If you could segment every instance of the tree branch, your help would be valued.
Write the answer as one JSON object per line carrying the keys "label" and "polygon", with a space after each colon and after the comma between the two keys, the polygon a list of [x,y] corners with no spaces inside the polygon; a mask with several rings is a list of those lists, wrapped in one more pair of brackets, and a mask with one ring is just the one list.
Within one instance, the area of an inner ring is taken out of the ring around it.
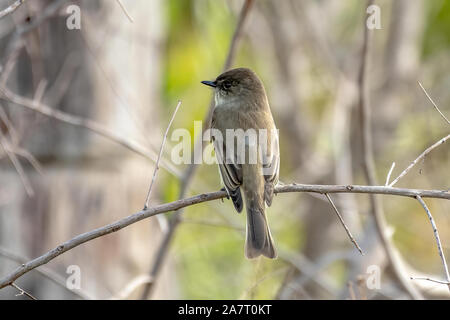
{"label": "tree branch", "polygon": [[13,283],[9,284],[13,287],[19,291],[19,294],[15,295],[18,296],[24,295],[26,296],[32,300],[37,300],[34,296],[29,293],[21,288],[13,282]]}
{"label": "tree branch", "polygon": [[10,5],[4,9],[0,11],[0,19],[6,16],[7,15],[12,13],[22,5],[25,1],[26,0],[17,0]]}
{"label": "tree branch", "polygon": [[422,90],[425,94],[426,96],[432,104],[433,106],[440,115],[447,123],[448,124],[450,124],[450,122],[446,117],[441,111],[438,107],[437,105],[425,89],[419,81],[418,83]]}
{"label": "tree branch", "polygon": [[[66,279],[52,270],[44,266],[39,267],[41,268],[36,268],[35,271],[47,279],[53,282],[53,283],[84,300],[92,300],[95,298],[85,292],[80,289],[70,289],[66,284]],[[4,248],[0,247],[0,256],[20,264],[26,263],[29,259],[26,257],[21,256],[15,253],[9,251]]]}
{"label": "tree branch", "polygon": [[[120,220],[77,236],[59,245],[41,256],[23,264],[0,280],[0,289],[12,284],[16,280],[23,275],[38,267],[47,263],[62,254],[82,244],[111,233],[116,232],[130,225],[147,218],[163,213],[174,211],[200,203],[226,198],[227,194],[224,190],[202,194],[168,203],[157,205],[133,214]],[[425,198],[436,198],[450,200],[450,193],[446,191],[432,190],[405,189],[380,186],[340,185],[307,185],[295,184],[277,186],[274,193],[310,192],[323,194],[328,193],[354,193],[381,194],[414,198],[418,196]]]}
{"label": "tree branch", "polygon": [[[71,125],[84,128],[96,133],[152,161],[156,163],[157,159],[156,152],[153,151],[146,148],[134,141],[125,138],[119,134],[103,125],[92,120],[67,113],[53,108],[41,102],[33,100],[17,95],[5,87],[0,87],[0,98],[6,98],[6,100],[18,105],[42,114],[46,116]],[[167,171],[176,177],[180,176],[178,170],[171,165],[163,162],[162,165]]]}
{"label": "tree branch", "polygon": [[427,154],[428,154],[437,147],[443,144],[449,139],[450,139],[450,134],[448,134],[448,135],[440,139],[435,143],[424,151],[403,171],[402,171],[400,175],[392,181],[393,182],[388,185],[391,187],[393,186],[403,177],[421,160],[424,159]]}
{"label": "tree branch", "polygon": [[134,21],[133,19],[121,1],[122,0],[116,0],[116,1],[119,5],[126,16],[131,23],[135,22]]}
{"label": "tree branch", "polygon": [[440,239],[436,224],[431,213],[426,204],[421,197],[422,196],[416,196],[416,198],[422,206],[426,212],[430,221],[436,241],[438,250],[443,266],[446,278],[447,284],[450,291],[450,276],[448,268]]}
{"label": "tree branch", "polygon": [[[358,76],[359,98],[360,126],[360,131],[362,139],[363,167],[364,174],[368,184],[373,185],[377,185],[376,177],[371,120],[371,111],[369,95],[368,72],[370,59],[369,56],[371,45],[371,31],[366,25],[366,20],[363,24],[364,32],[363,43],[361,55],[361,63]],[[386,223],[382,205],[379,197],[374,194],[370,194],[370,200],[371,210],[374,220],[377,232],[380,238],[382,246],[386,254],[390,266],[403,289],[407,292],[410,297],[414,299],[418,299],[422,298],[420,293],[407,279],[403,271],[402,262],[399,255],[397,255],[395,249],[386,233]],[[375,0],[367,0],[367,7],[372,6]]]}
{"label": "tree branch", "polygon": [[155,164],[155,168],[153,173],[152,178],[149,189],[147,195],[144,207],[144,210],[148,208],[149,201],[153,185],[156,179],[158,168],[159,170],[159,165],[164,148],[167,136],[173,121],[181,104],[181,100],[179,100],[171,118],[168,125],[164,135],[163,138],[157,160]]}
{"label": "tree branch", "polygon": [[351,242],[354,244],[355,248],[359,251],[361,255],[365,255],[364,254],[362,250],[352,235],[349,229],[343,219],[336,206],[332,200],[328,193],[325,193],[326,198],[327,198],[334,210],[339,219],[347,234]]}

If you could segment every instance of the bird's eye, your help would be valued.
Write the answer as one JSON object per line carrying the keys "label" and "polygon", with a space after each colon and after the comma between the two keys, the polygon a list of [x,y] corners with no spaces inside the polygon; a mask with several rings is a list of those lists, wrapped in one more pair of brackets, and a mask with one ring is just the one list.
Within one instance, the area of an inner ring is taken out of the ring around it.
{"label": "bird's eye", "polygon": [[230,89],[232,85],[231,81],[225,81],[223,84],[223,88],[226,89]]}

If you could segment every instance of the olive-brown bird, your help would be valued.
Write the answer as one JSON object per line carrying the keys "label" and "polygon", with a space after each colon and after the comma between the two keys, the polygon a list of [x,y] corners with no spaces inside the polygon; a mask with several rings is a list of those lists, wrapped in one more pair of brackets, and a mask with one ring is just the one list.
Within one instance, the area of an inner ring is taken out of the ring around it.
{"label": "olive-brown bird", "polygon": [[[215,81],[202,81],[202,83],[214,88],[215,105],[212,117],[211,128],[211,135],[216,155],[219,165],[219,171],[226,190],[233,203],[236,210],[241,213],[243,206],[241,188],[244,194],[247,216],[245,254],[247,258],[255,258],[261,255],[271,258],[276,258],[277,254],[275,249],[265,213],[265,205],[270,206],[272,202],[275,186],[278,182],[280,158],[279,153],[278,135],[263,84],[254,72],[246,68],[237,68],[225,72],[217,77]],[[230,132],[235,134],[231,137]]]}

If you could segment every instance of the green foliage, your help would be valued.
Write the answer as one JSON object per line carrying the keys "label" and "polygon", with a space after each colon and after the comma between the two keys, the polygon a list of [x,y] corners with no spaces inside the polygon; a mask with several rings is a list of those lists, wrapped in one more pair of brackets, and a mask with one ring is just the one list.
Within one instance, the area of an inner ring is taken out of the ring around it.
{"label": "green foliage", "polygon": [[423,56],[426,58],[437,52],[444,50],[448,50],[450,46],[450,2],[445,0],[437,0],[433,1],[426,1],[427,10],[428,12],[424,36],[423,39]]}

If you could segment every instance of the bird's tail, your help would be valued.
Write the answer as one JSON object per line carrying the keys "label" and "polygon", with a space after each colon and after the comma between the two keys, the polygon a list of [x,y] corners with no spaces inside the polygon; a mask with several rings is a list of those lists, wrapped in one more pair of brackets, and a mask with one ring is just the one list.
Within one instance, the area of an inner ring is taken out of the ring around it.
{"label": "bird's tail", "polygon": [[248,259],[251,259],[263,255],[269,258],[273,259],[277,257],[276,251],[264,211],[264,202],[258,201],[250,195],[246,195],[247,222],[246,233],[245,254]]}

